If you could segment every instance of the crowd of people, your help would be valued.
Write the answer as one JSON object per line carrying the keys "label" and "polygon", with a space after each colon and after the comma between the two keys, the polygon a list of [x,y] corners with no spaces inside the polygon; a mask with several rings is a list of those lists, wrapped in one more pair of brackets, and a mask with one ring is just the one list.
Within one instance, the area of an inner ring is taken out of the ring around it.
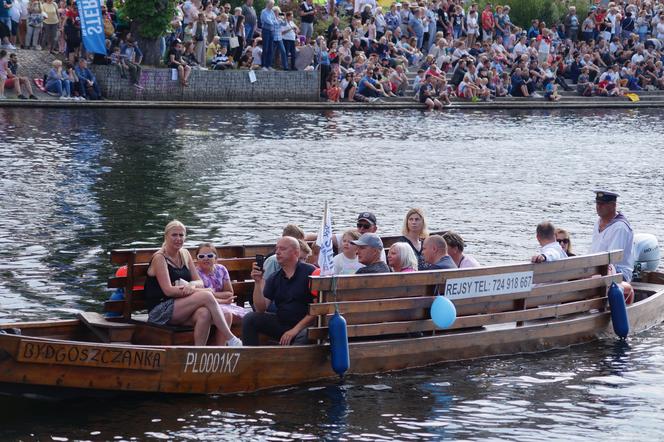
{"label": "crowd of people", "polygon": [[[321,70],[321,92],[331,101],[373,101],[386,97],[406,95],[411,89],[417,99],[429,108],[439,108],[449,103],[452,97],[476,101],[508,96],[559,99],[558,88],[577,91],[580,95],[616,95],[648,89],[664,89],[664,0],[644,0],[600,1],[582,18],[573,6],[556,22],[548,24],[535,17],[529,27],[522,28],[512,23],[509,6],[487,4],[481,11],[477,4],[461,0],[436,0],[393,3],[385,9],[372,0],[340,0],[332,11],[310,0],[267,1],[264,9],[257,12],[250,0],[235,8],[219,0],[181,0],[162,43],[164,65],[177,70],[180,83],[187,88],[192,70],[260,69]],[[53,1],[1,0],[0,31],[4,50],[13,50],[18,46],[60,52],[73,67],[79,58],[89,56],[82,47],[80,20],[74,0]],[[94,56],[94,63],[114,64],[139,89],[142,52],[128,29],[128,19],[121,14],[121,1],[105,0],[102,11],[108,54]],[[407,70],[418,71],[414,83],[409,83]],[[328,24],[320,34],[315,34],[321,20]]]}
{"label": "crowd of people", "polygon": [[[195,260],[183,246],[187,228],[178,221],[173,221],[165,227],[163,247],[150,259],[145,286],[145,296],[151,323],[194,326],[195,345],[259,345],[261,334],[283,345],[307,343],[306,330],[316,318],[308,313],[313,298],[308,277],[320,272],[313,263],[318,261],[306,241],[316,240],[316,235],[308,235],[296,225],[288,224],[276,244],[275,253],[266,259],[258,259],[253,263],[251,277],[254,281],[252,310],[233,305],[234,296],[228,270],[218,262],[216,247],[210,243],[199,244]],[[377,234],[377,219],[371,211],[358,214],[356,228],[332,236],[333,246],[338,252],[334,259],[334,274],[341,275],[399,272],[480,267],[479,261],[464,253],[465,243],[462,237],[454,231],[448,231],[441,235],[429,234],[423,210],[415,208],[408,211],[403,223],[402,234],[386,253],[382,240]],[[634,261],[632,248],[633,231],[625,216],[617,210],[617,193],[598,190],[595,199],[598,218],[593,229],[591,253],[623,249],[623,258],[615,264],[615,272],[622,274],[622,284],[627,303],[632,302],[634,293],[630,284]],[[550,221],[537,224],[536,237],[540,247],[530,260],[534,263],[552,262],[574,256],[570,235],[563,229],[556,229]],[[242,339],[233,335],[229,326],[235,318],[242,321]],[[215,336],[210,340],[211,325],[215,326]]]}

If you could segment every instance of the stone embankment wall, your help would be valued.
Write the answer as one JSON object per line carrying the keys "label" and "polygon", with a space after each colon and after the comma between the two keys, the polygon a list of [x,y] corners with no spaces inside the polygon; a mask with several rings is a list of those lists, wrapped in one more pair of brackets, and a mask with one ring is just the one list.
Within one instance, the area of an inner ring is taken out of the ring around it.
{"label": "stone embankment wall", "polygon": [[172,69],[156,68],[144,68],[139,82],[143,89],[134,88],[129,79],[121,78],[119,70],[116,66],[96,66],[91,66],[95,73],[104,97],[113,100],[213,102],[280,102],[284,101],[313,102],[319,101],[320,93],[319,71],[255,71],[256,82],[251,83],[248,70],[205,71],[201,70],[192,71],[188,87],[183,87],[174,75]]}

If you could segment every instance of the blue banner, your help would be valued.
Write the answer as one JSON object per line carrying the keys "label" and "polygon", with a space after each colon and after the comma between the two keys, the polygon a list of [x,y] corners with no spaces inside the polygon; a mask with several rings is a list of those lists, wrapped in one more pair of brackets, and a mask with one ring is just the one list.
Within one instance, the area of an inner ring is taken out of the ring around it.
{"label": "blue banner", "polygon": [[101,8],[101,0],[78,0],[77,2],[80,20],[83,42],[85,49],[89,52],[101,54],[107,54],[105,43],[105,38],[102,15]]}

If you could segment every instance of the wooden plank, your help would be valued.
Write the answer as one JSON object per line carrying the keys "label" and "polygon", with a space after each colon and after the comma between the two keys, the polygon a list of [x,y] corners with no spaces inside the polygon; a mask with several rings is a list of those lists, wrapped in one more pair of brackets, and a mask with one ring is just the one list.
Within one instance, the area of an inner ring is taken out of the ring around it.
{"label": "wooden plank", "polygon": [[90,330],[94,334],[103,342],[131,342],[135,327],[135,325],[124,322],[110,321],[100,314],[92,312],[80,312],[77,316]]}
{"label": "wooden plank", "polygon": [[314,315],[319,315],[334,314],[336,304],[341,314],[385,311],[412,308],[430,308],[434,299],[433,295],[424,297],[400,298],[391,299],[360,301],[345,302],[337,303],[331,302],[311,304],[309,308],[309,314]]}
{"label": "wooden plank", "polygon": [[[534,265],[530,263],[523,263],[466,269],[438,270],[407,273],[374,274],[362,275],[347,275],[332,277],[312,277],[312,289],[327,291],[331,290],[333,279],[336,279],[337,291],[352,289],[381,288],[415,285],[428,285],[443,284],[449,278],[464,278],[516,272],[533,271],[535,276],[535,282],[545,282],[570,279],[568,275],[576,277],[590,276],[595,267],[604,266],[609,263],[609,259],[613,262],[617,262],[622,253],[621,251],[613,251],[609,253],[601,253],[570,258],[556,262]],[[586,269],[581,271],[576,269]]]}
{"label": "wooden plank", "polygon": [[[552,318],[595,309],[603,309],[606,303],[606,297],[587,300],[572,303],[524,310],[482,315],[474,315],[458,317],[452,326],[445,331],[448,331],[521,321],[530,321],[539,319]],[[432,331],[438,330],[432,320],[417,320],[413,321],[372,324],[348,325],[347,330],[349,338],[402,334]],[[326,339],[328,334],[327,327],[311,327],[308,331],[309,339]]]}
{"label": "wooden plank", "polygon": [[321,299],[327,302],[331,302],[335,300],[338,302],[347,301],[373,300],[399,298],[412,297],[429,296],[433,296],[433,285],[431,286],[413,286],[395,287],[372,289],[357,289],[338,291],[336,297],[329,291],[322,294]]}
{"label": "wooden plank", "polygon": [[[264,243],[262,244],[238,245],[223,245],[217,247],[217,253],[219,257],[226,258],[253,258],[257,254],[267,255],[273,253],[275,248],[275,243]],[[111,251],[110,258],[112,264],[121,265],[127,264],[129,255],[135,255],[134,263],[147,263],[151,256],[160,248],[154,247],[148,247],[146,248],[137,248],[115,249]],[[381,235],[385,247],[390,247],[401,235],[389,235],[385,236]],[[186,247],[193,255],[197,247]],[[430,234],[443,234],[445,231],[437,231]],[[308,242],[311,245],[313,241]]]}

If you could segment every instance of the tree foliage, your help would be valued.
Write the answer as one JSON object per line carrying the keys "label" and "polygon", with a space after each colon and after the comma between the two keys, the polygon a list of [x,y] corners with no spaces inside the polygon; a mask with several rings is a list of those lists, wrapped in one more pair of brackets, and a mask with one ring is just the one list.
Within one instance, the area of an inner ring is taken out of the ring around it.
{"label": "tree foliage", "polygon": [[[569,6],[575,5],[580,23],[586,18],[590,3],[586,0],[569,0],[565,1],[555,0],[506,0],[499,4],[510,5],[510,16],[512,23],[526,30],[530,27],[531,19],[538,19],[546,22],[547,27],[552,27],[556,22],[561,21],[568,11]],[[480,12],[487,3],[497,4],[491,0],[480,0]]]}
{"label": "tree foliage", "polygon": [[123,13],[127,19],[133,22],[132,29],[136,29],[140,37],[147,39],[155,39],[160,37],[165,34],[175,13],[176,0],[126,0],[122,8]]}

